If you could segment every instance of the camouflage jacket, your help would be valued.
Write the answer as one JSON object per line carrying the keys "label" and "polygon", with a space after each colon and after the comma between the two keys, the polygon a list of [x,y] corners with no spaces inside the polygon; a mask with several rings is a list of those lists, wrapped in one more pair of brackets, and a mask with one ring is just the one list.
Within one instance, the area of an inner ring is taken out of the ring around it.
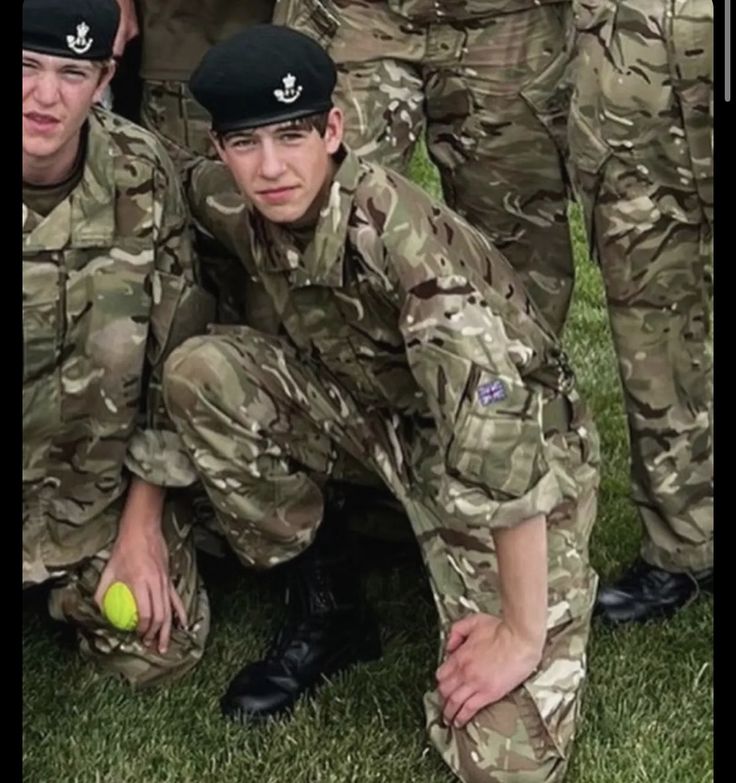
{"label": "camouflage jacket", "polygon": [[196,220],[239,255],[251,273],[260,277],[273,300],[287,334],[310,362],[315,359],[365,407],[412,418],[420,426],[434,426],[445,457],[440,489],[452,509],[482,508],[484,524],[506,526],[553,509],[565,497],[576,494],[565,440],[552,442],[553,433],[575,432],[577,456],[596,447],[595,432],[576,391],[574,377],[554,335],[534,307],[508,262],[482,235],[451,210],[399,175],[346,153],[310,243],[302,254],[287,229],[266,221],[239,196],[222,164],[202,160],[188,171],[188,193]]}
{"label": "camouflage jacket", "polygon": [[95,529],[93,522],[125,492],[130,471],[159,486],[188,485],[196,475],[166,415],[160,395],[160,375],[164,355],[184,338],[203,329],[209,314],[209,298],[195,284],[185,205],[172,163],[153,135],[109,113],[95,108],[90,116],[86,164],[80,184],[45,219],[23,205],[23,479],[24,581],[43,581],[46,564],[61,564],[79,560],[110,540],[111,530]]}
{"label": "camouflage jacket", "polygon": [[569,3],[569,0],[276,0],[273,21],[278,24],[288,23],[299,28],[302,21],[308,17],[327,40],[344,14],[349,14],[351,19],[364,19],[372,30],[371,20],[377,20],[380,28],[385,26],[389,12],[417,24],[436,24],[483,20],[497,15],[531,9],[541,5]]}

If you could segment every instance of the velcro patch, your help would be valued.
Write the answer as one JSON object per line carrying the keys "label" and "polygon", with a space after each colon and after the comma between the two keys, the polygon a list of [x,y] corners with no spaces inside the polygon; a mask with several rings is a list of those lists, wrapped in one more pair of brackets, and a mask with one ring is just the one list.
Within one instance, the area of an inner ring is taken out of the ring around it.
{"label": "velcro patch", "polygon": [[481,405],[486,406],[496,402],[502,401],[506,399],[507,395],[505,387],[501,380],[494,380],[478,387],[477,392],[479,401]]}

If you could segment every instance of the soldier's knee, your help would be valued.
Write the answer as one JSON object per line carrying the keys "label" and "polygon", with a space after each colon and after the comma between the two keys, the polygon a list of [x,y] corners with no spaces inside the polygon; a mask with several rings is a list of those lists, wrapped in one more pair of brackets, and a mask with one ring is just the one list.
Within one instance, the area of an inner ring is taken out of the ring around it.
{"label": "soldier's knee", "polygon": [[202,397],[206,398],[215,394],[227,369],[231,364],[231,360],[217,337],[199,336],[187,340],[174,350],[166,360],[163,371],[162,390],[165,404],[170,415],[175,421],[187,418],[194,408],[197,398]]}
{"label": "soldier's knee", "polygon": [[429,720],[428,727],[430,738],[445,762],[463,783],[561,783],[566,771],[569,737],[559,735],[553,740],[553,734],[560,734],[546,724],[529,696],[522,689],[481,710],[465,728],[444,727],[441,717],[441,701],[437,693],[427,695],[425,702]]}
{"label": "soldier's knee", "polygon": [[515,745],[513,739],[505,738],[501,748],[493,736],[488,736],[484,739],[485,732],[451,729],[452,739],[450,744],[455,746],[455,752],[449,755],[443,754],[446,761],[463,783],[561,783],[568,763],[552,748],[543,749],[533,748],[523,741]]}

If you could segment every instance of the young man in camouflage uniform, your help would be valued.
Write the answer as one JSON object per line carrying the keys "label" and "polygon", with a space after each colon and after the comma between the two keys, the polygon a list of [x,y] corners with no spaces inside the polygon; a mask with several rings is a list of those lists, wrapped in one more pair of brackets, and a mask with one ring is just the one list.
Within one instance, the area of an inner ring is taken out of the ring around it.
{"label": "young man in camouflage uniform", "polygon": [[438,167],[446,202],[482,231],[509,259],[556,334],[562,331],[574,285],[574,267],[566,212],[568,197],[564,162],[566,116],[569,94],[563,82],[570,4],[563,0],[278,0],[274,20],[311,35],[324,46],[338,67],[336,102],[345,114],[346,142],[361,156],[404,173],[417,139],[425,135],[430,157]]}
{"label": "young man in camouflage uniform", "polygon": [[[208,602],[197,573],[186,510],[175,491],[195,481],[195,472],[165,412],[160,393],[162,363],[170,350],[187,337],[202,331],[212,308],[194,281],[185,209],[175,171],[164,150],[149,133],[94,106],[113,74],[112,46],[119,15],[115,0],[25,0],[23,7],[23,289],[24,370],[23,393],[23,586],[50,583],[50,614],[77,626],[83,655],[138,686],[183,674],[200,659],[209,625]],[[140,618],[136,631],[115,631],[100,614],[100,603],[109,584],[124,581],[134,593]]]}
{"label": "young man in camouflage uniform", "polygon": [[712,584],[713,544],[713,495],[710,318],[713,197],[712,115],[713,97],[712,64],[713,6],[711,0],[599,0],[576,3],[576,38],[575,85],[570,122],[570,150],[576,188],[584,210],[591,251],[600,264],[605,285],[611,325],[625,397],[631,445],[633,498],[646,531],[640,560],[616,582],[600,591],[598,609],[605,619],[618,623],[669,615]]}
{"label": "young man in camouflage uniform", "polygon": [[[189,83],[195,96],[211,113],[219,153],[229,168],[202,159],[188,164],[188,190],[195,219],[234,250],[263,281],[282,319],[283,336],[267,335],[245,327],[218,327],[216,334],[190,339],[169,357],[163,377],[166,405],[200,474],[232,546],[246,564],[262,568],[329,550],[321,578],[310,585],[293,585],[290,616],[267,657],[242,669],[221,701],[226,714],[252,719],[283,712],[326,674],[377,653],[376,628],[367,615],[337,541],[345,517],[323,489],[338,473],[345,454],[369,468],[403,504],[423,553],[440,618],[442,642],[438,684],[425,698],[429,735],[449,766],[465,782],[560,781],[565,769],[579,711],[596,577],[588,561],[588,540],[596,509],[597,439],[563,352],[508,263],[477,230],[404,178],[357,158],[342,145],[342,114],[330,101],[336,76],[333,62],[313,40],[285,27],[255,27],[211,49]],[[234,191],[233,176],[246,198]]]}

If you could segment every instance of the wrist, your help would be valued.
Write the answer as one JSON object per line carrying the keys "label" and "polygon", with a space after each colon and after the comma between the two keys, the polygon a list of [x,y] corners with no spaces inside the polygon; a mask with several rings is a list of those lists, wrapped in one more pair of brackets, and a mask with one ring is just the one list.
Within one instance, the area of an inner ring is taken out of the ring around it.
{"label": "wrist", "polygon": [[513,618],[504,618],[505,623],[513,635],[527,650],[527,655],[530,660],[534,660],[535,666],[541,659],[542,653],[546,639],[546,624],[538,622],[523,622]]}

